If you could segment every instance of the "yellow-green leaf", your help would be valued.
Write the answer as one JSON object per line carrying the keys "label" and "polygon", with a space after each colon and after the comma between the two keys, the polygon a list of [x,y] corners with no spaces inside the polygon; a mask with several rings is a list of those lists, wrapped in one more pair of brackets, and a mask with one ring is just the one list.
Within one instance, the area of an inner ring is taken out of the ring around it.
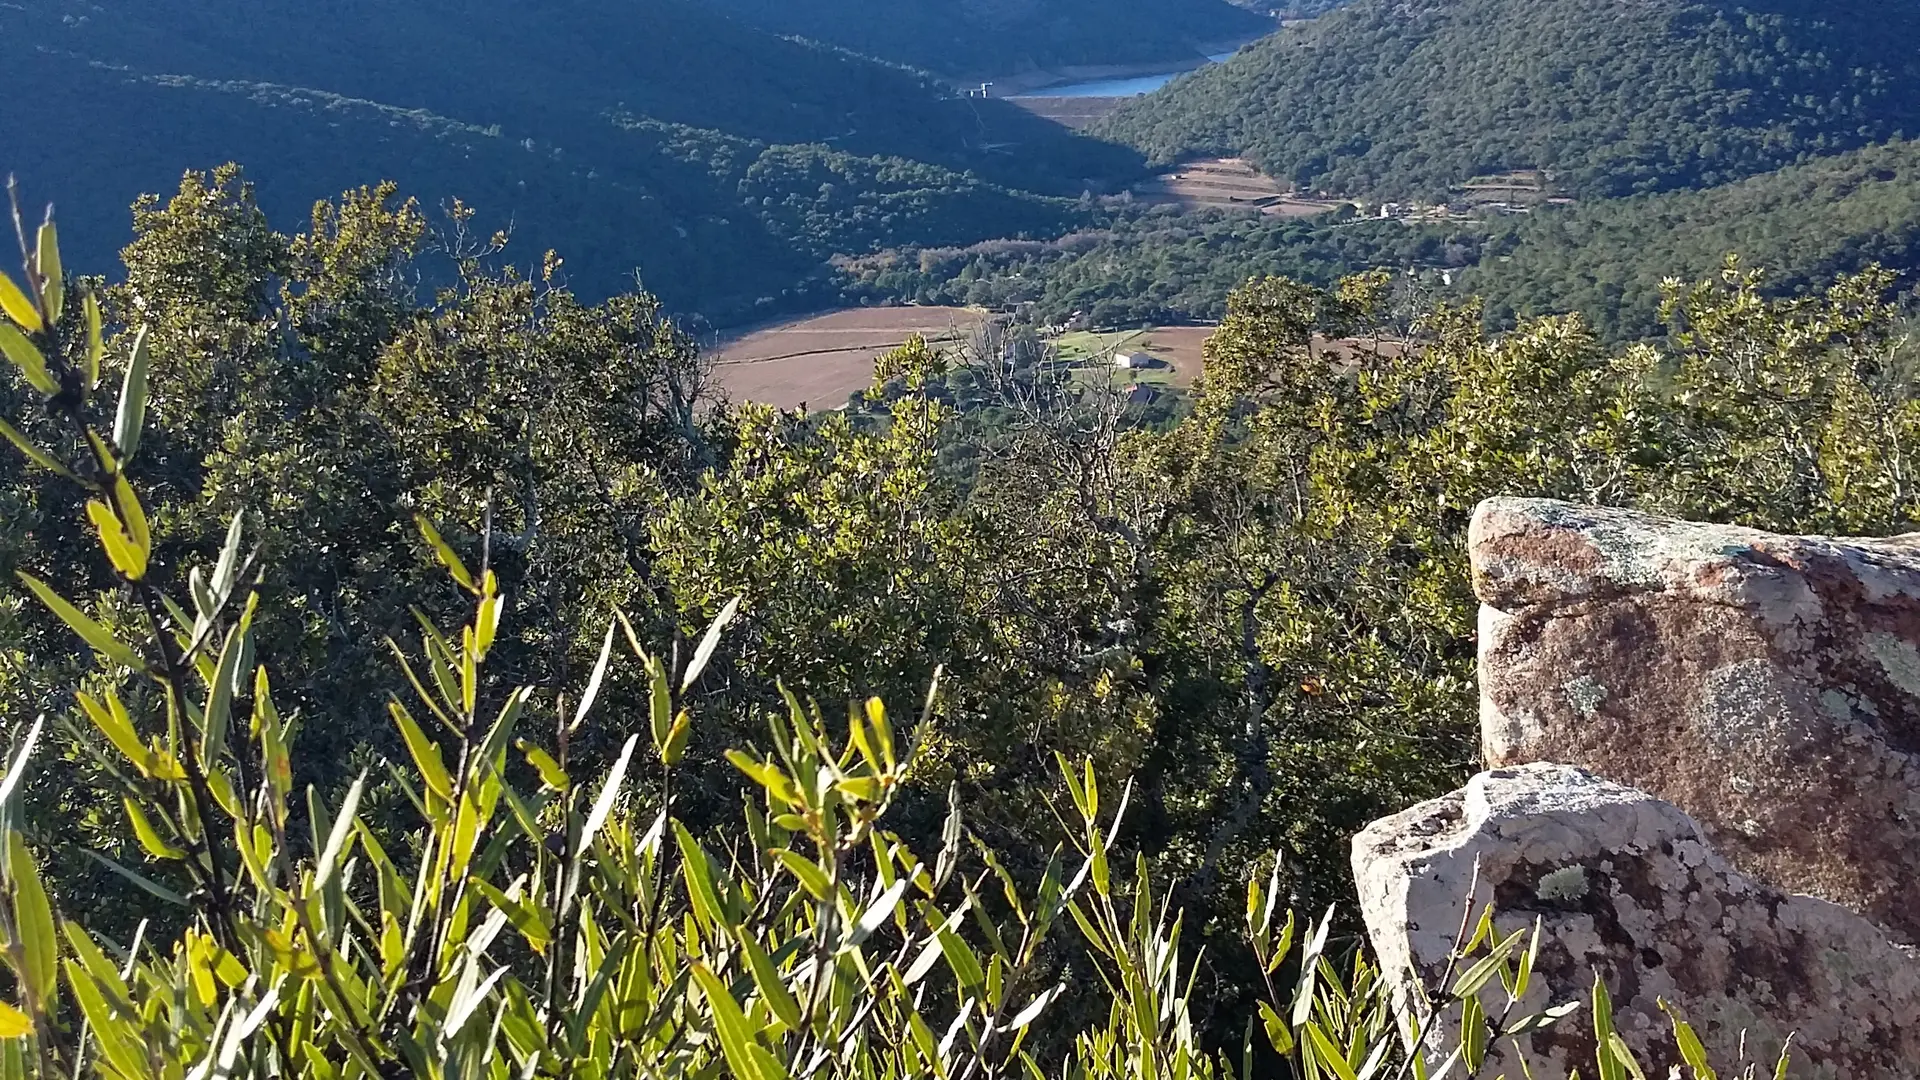
{"label": "yellow-green leaf", "polygon": [[472,877],[469,883],[490,902],[507,916],[509,922],[528,942],[535,951],[543,955],[552,938],[552,930],[536,908],[512,898],[481,878]]}
{"label": "yellow-green leaf", "polygon": [[683,709],[677,716],[669,731],[664,745],[661,749],[661,757],[664,764],[668,766],[677,765],[683,757],[690,738],[690,717]]}
{"label": "yellow-green leaf", "polygon": [[58,393],[58,384],[48,369],[44,356],[20,330],[8,323],[0,322],[0,352],[21,371],[28,383],[43,394],[52,395]]}
{"label": "yellow-green leaf", "polygon": [[565,792],[570,786],[570,780],[567,774],[554,759],[541,748],[521,739],[515,743],[531,765],[538,771],[543,784],[556,791]]}
{"label": "yellow-green leaf", "polygon": [[23,1011],[0,1001],[0,1039],[13,1039],[25,1037],[33,1034],[34,1030],[33,1022]]}
{"label": "yellow-green leaf", "polygon": [[185,858],[185,852],[169,844],[162,839],[139,805],[130,799],[122,798],[123,806],[142,848],[153,858],[169,860],[181,860]]}
{"label": "yellow-green leaf", "polygon": [[139,581],[144,577],[147,567],[147,556],[145,551],[134,544],[111,509],[100,500],[90,500],[87,506],[88,517],[93,523],[101,543],[115,569],[130,581]]}
{"label": "yellow-green leaf", "polygon": [[416,515],[415,521],[420,533],[433,549],[438,557],[458,583],[471,592],[478,591],[474,579],[463,562],[442,537],[438,530],[425,515]]}
{"label": "yellow-green leaf", "polygon": [[452,783],[445,767],[439,746],[428,739],[403,705],[396,701],[389,701],[389,710],[396,722],[423,778],[431,792],[447,802],[451,801]]}
{"label": "yellow-green leaf", "polygon": [[0,271],[0,309],[20,327],[30,333],[39,333],[44,327],[44,323],[32,302],[11,278]]}
{"label": "yellow-green leaf", "polygon": [[104,658],[143,674],[150,673],[149,667],[132,649],[117,639],[103,627],[80,611],[43,582],[23,572],[16,572],[16,576],[50,609]]}
{"label": "yellow-green leaf", "polygon": [[151,550],[151,537],[148,519],[136,494],[123,473],[114,477],[113,491],[114,505],[131,541],[140,550],[143,562]]}
{"label": "yellow-green leaf", "polygon": [[83,711],[113,746],[121,752],[144,775],[152,775],[152,751],[142,743],[117,695],[110,688],[106,693],[106,706],[85,693],[75,695]]}

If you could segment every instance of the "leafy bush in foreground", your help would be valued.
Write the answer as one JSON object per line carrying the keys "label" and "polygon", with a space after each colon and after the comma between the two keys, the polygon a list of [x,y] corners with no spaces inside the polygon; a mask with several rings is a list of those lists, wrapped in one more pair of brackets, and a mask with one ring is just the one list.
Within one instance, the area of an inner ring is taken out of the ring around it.
{"label": "leafy bush in foreground", "polygon": [[[51,222],[28,259],[25,289],[0,276],[0,346],[80,452],[60,455],[5,424],[0,433],[35,464],[88,492],[86,515],[135,614],[110,626],[24,573],[21,583],[91,648],[99,669],[74,687],[74,736],[115,780],[128,829],[162,874],[111,867],[162,905],[123,942],[111,939],[45,889],[18,796],[46,729],[45,716],[30,725],[0,781],[0,944],[15,1004],[0,1006],[0,1077],[98,1074],[109,1077],[796,1076],[1251,1077],[1259,1055],[1279,1054],[1297,1075],[1349,1079],[1478,1071],[1491,1038],[1517,1039],[1570,1010],[1511,1019],[1532,970],[1524,932],[1494,936],[1487,921],[1456,951],[1466,964],[1447,988],[1467,1037],[1430,1073],[1423,1053],[1404,1056],[1379,973],[1361,956],[1344,972],[1327,959],[1329,916],[1297,942],[1295,919],[1278,920],[1278,876],[1249,886],[1245,929],[1265,982],[1260,1043],[1250,1025],[1237,1069],[1198,1046],[1188,1011],[1196,955],[1182,943],[1183,918],[1156,889],[1142,856],[1129,874],[1108,858],[1129,795],[1109,812],[1092,768],[1060,762],[1073,805],[1075,854],[1054,853],[1035,889],[1024,888],[952,813],[932,860],[920,859],[885,823],[918,750],[876,699],[850,711],[844,741],[793,695],[771,719],[770,754],[728,753],[750,783],[742,830],[729,845],[695,835],[674,814],[674,781],[693,727],[679,700],[701,676],[735,610],[727,606],[685,663],[648,653],[618,615],[592,673],[555,732],[557,756],[516,735],[534,688],[501,691],[486,675],[505,605],[485,549],[476,573],[424,517],[419,532],[471,603],[472,619],[451,635],[421,613],[419,654],[392,647],[409,692],[387,703],[412,762],[393,774],[413,809],[413,828],[377,829],[360,815],[364,775],[336,806],[293,790],[295,721],[275,708],[269,666],[255,651],[257,558],[237,517],[215,562],[167,589],[131,467],[141,448],[148,396],[145,333],[137,339],[110,426],[100,414],[101,310],[91,291],[69,297]],[[630,723],[595,712],[619,635],[645,669],[646,715]],[[589,785],[570,775],[569,738],[588,722],[633,727],[608,775]],[[1043,1031],[1047,1008],[1073,979],[1099,983],[1111,1005],[1103,1021],[1073,1033]],[[642,767],[660,770],[659,805],[629,799],[629,778]],[[1045,950],[1070,925],[1084,948]],[[1627,1066],[1603,1040],[1602,1076]],[[1289,987],[1273,978],[1290,960],[1299,974]]]}

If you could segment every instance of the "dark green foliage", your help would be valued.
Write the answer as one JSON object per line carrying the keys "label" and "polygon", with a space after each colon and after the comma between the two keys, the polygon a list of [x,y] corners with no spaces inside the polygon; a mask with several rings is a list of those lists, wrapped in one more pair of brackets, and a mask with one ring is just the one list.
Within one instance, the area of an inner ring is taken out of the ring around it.
{"label": "dark green foliage", "polygon": [[983,306],[995,310],[1018,310],[1038,323],[1058,325],[1077,319],[1097,327],[1216,321],[1225,314],[1228,294],[1252,277],[1285,276],[1325,287],[1359,267],[1464,266],[1478,257],[1481,238],[1472,227],[1412,227],[1396,221],[1336,222],[1329,218],[1291,220],[1225,211],[1185,213],[1153,210],[1116,215],[1101,228],[1078,231],[1052,241],[992,241],[961,248],[892,250],[842,263],[849,298]]}
{"label": "dark green foliage", "polygon": [[1718,184],[1920,129],[1920,102],[1911,91],[1920,70],[1920,8],[1862,0],[1499,0],[1362,0],[1303,27],[1290,29],[1121,110],[1096,130],[1138,146],[1159,161],[1222,153],[1246,153],[1268,171],[1311,189],[1440,200],[1451,187],[1476,176],[1537,167],[1551,170],[1556,185],[1584,197]]}
{"label": "dark green foliage", "polygon": [[1274,28],[1271,20],[1250,14],[1222,0],[1042,0],[1038,3],[942,2],[938,0],[892,0],[881,14],[870,0],[704,0],[750,23],[775,32],[796,34],[943,74],[991,78],[1042,67],[1193,62],[1210,47],[1255,36]]}
{"label": "dark green foliage", "polygon": [[1641,339],[1659,331],[1659,283],[1667,276],[1693,278],[1713,272],[1727,254],[1739,252],[1752,264],[1769,267],[1769,290],[1797,294],[1876,263],[1902,272],[1920,268],[1920,144],[1903,141],[1819,160],[1706,191],[1647,196],[1537,212],[1489,244],[1490,257],[1465,276],[1465,288],[1486,298],[1488,315],[1499,326],[1530,315],[1579,311],[1608,339]]}
{"label": "dark green foliage", "polygon": [[62,1],[0,11],[0,98],[21,102],[52,86],[36,107],[0,110],[7,169],[74,178],[61,206],[76,259],[100,266],[126,238],[124,208],[140,191],[171,190],[184,170],[244,159],[273,220],[296,221],[314,201],[376,175],[394,178],[433,207],[458,198],[485,209],[481,234],[512,226],[511,256],[527,269],[549,247],[567,252],[567,277],[589,297],[619,292],[637,268],[669,305],[727,323],[830,301],[822,259],[902,243],[967,243],[1020,230],[1053,235],[1079,219],[1073,198],[1132,177],[1138,158],[1123,149],[1069,134],[1004,102],[966,102],[925,76],[821,46],[775,38],[679,0],[622,6],[422,3],[162,2],[103,12]]}

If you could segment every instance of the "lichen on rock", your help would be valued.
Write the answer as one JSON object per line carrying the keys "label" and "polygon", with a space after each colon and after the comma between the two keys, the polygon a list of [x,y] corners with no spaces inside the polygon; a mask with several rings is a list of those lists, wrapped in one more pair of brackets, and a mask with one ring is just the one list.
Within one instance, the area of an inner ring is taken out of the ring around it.
{"label": "lichen on rock", "polygon": [[1478,509],[1468,538],[1474,580],[1481,602],[1480,665],[1483,749],[1489,766],[1549,760],[1577,765],[1672,802],[1695,818],[1725,858],[1775,888],[1830,898],[1878,921],[1900,941],[1920,941],[1920,584],[1920,544],[1915,538],[1855,539],[1791,536],[1534,499],[1493,499]]}
{"label": "lichen on rock", "polygon": [[[1460,791],[1375,823],[1355,839],[1353,860],[1367,926],[1399,1006],[1433,1022],[1435,994],[1468,913],[1491,904],[1501,933],[1540,926],[1537,978],[1521,1014],[1584,996],[1596,976],[1608,985],[1617,1029],[1654,1076],[1679,1063],[1663,1001],[1685,1014],[1713,1055],[1729,1066],[1742,1045],[1752,1060],[1772,1061],[1791,1035],[1797,1076],[1868,1080],[1911,1076],[1920,1056],[1920,959],[1869,920],[1824,900],[1781,893],[1735,870],[1713,851],[1696,821],[1669,803],[1570,766],[1536,764],[1484,771]],[[1580,1016],[1527,1037],[1526,1064],[1533,1076],[1591,1075],[1595,1048],[1590,1019]],[[1504,1047],[1484,1074],[1522,1075]],[[1450,1048],[1456,1033],[1438,1029],[1428,1046]]]}

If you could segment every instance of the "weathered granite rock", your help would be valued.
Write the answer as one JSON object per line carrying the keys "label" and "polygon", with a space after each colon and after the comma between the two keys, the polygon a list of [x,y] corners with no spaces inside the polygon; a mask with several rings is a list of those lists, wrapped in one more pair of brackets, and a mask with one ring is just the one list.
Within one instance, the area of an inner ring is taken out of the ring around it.
{"label": "weathered granite rock", "polygon": [[1694,817],[1732,865],[1776,887],[1831,899],[1878,921],[1905,942],[1920,941],[1920,535],[1884,540],[1784,536],[1541,500],[1493,499],[1479,507],[1469,536],[1474,580],[1482,604],[1479,648],[1484,752],[1490,767],[1535,761],[1570,762],[1670,801]]}
{"label": "weathered granite rock", "polygon": [[[1466,912],[1493,903],[1501,932],[1542,925],[1537,977],[1519,1016],[1568,999],[1589,1000],[1593,977],[1603,978],[1613,998],[1618,1029],[1653,1077],[1679,1062],[1662,998],[1683,1012],[1723,1071],[1735,1064],[1744,1032],[1749,1056],[1768,1070],[1791,1033],[1795,1077],[1888,1080],[1920,1073],[1920,959],[1866,919],[1822,899],[1783,894],[1736,871],[1710,849],[1697,824],[1673,805],[1568,766],[1537,764],[1482,772],[1462,790],[1377,822],[1355,838],[1353,860],[1366,923],[1399,1003],[1428,1015],[1427,988],[1439,986]],[[1533,1077],[1595,1076],[1592,1017],[1584,1010],[1530,1037],[1527,1055]],[[1522,1075],[1504,1052],[1482,1075]],[[1496,979],[1482,1000],[1497,1017],[1506,999]],[[1454,1046],[1446,1013],[1431,1046]]]}

